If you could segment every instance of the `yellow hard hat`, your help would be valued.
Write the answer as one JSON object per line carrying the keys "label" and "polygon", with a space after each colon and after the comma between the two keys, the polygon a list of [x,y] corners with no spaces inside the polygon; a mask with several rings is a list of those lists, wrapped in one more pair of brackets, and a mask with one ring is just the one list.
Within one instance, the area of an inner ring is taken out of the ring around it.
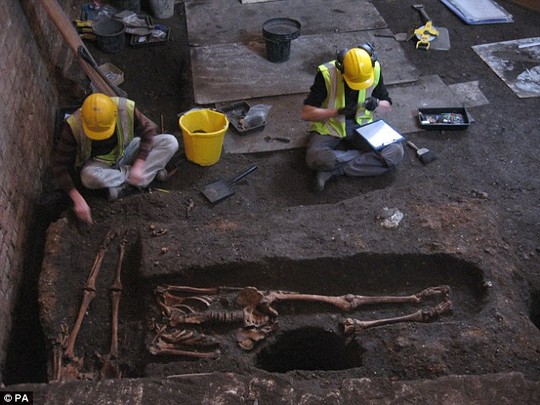
{"label": "yellow hard hat", "polygon": [[356,90],[366,89],[372,85],[374,81],[374,69],[372,57],[365,49],[357,48],[353,48],[348,50],[343,59],[343,69],[344,71],[343,76],[349,87]]}
{"label": "yellow hard hat", "polygon": [[86,98],[81,108],[82,123],[84,131],[87,137],[93,140],[105,140],[112,136],[114,132],[116,124],[118,112],[116,104],[109,96],[99,93],[94,93]]}

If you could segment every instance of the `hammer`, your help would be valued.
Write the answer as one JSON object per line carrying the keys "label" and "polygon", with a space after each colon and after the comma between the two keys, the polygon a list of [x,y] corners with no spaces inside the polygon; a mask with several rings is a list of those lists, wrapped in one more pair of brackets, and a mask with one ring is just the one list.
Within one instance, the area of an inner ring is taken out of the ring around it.
{"label": "hammer", "polygon": [[426,165],[432,162],[437,159],[437,157],[433,152],[426,148],[418,148],[413,142],[409,141],[407,141],[407,145],[416,151],[416,154],[419,159],[422,163],[422,164]]}

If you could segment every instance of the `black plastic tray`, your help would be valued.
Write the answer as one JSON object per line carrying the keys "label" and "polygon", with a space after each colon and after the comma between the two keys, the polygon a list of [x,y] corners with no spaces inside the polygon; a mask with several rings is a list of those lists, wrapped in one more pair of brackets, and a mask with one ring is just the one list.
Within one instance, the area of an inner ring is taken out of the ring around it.
{"label": "black plastic tray", "polygon": [[460,130],[467,129],[470,123],[469,117],[465,108],[447,107],[449,108],[422,108],[418,109],[418,117],[421,128],[432,130]]}
{"label": "black plastic tray", "polygon": [[219,107],[220,109],[226,116],[231,124],[240,135],[248,134],[261,129],[265,126],[266,122],[256,126],[248,128],[245,128],[241,123],[241,121],[245,116],[251,107],[247,102],[243,101]]}
{"label": "black plastic tray", "polygon": [[145,47],[150,46],[161,45],[165,43],[170,40],[171,34],[171,29],[167,27],[162,30],[167,33],[165,39],[157,39],[151,36],[151,34],[145,35],[131,35],[130,45],[134,47]]}

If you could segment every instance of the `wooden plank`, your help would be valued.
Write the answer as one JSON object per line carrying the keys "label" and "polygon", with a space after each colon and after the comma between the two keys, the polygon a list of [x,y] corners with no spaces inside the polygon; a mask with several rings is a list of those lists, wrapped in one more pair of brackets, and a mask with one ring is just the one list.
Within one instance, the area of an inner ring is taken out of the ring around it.
{"label": "wooden plank", "polygon": [[302,25],[302,35],[330,33],[339,33],[386,28],[387,24],[370,0],[334,0],[330,2],[323,0],[291,0],[277,1],[253,4],[242,4],[238,1],[226,0],[186,0],[185,5],[188,36],[190,46],[201,46],[231,43],[256,41],[262,38],[262,24],[269,19],[285,17],[298,20]]}
{"label": "wooden plank", "polygon": [[[224,141],[224,153],[249,153],[264,152],[304,147],[307,141],[309,124],[300,118],[300,111],[306,94],[296,94],[294,95],[260,98],[248,101],[251,106],[258,104],[268,104],[272,106],[267,117],[267,124],[261,130],[241,135],[231,126],[226,135]],[[274,139],[279,137],[290,139],[288,143]],[[220,105],[215,106],[219,109]]]}
{"label": "wooden plank", "polygon": [[96,88],[101,92],[110,96],[116,96],[117,94],[110,85],[106,81],[96,68],[95,69],[79,55],[78,50],[82,46],[89,56],[90,53],[79,36],[73,25],[56,0],[41,0],[41,3],[47,12],[49,16],[63,37],[65,41],[74,54],[79,63]]}
{"label": "wooden plank", "polygon": [[277,1],[286,1],[284,0],[240,0],[241,3],[244,4],[260,3],[264,2]]}
{"label": "wooden plank", "polygon": [[375,37],[374,33],[390,33],[389,29],[335,34],[306,35],[292,41],[290,45],[290,59],[282,63],[273,63],[266,60],[265,42],[260,42],[225,44],[214,46],[194,47],[190,48],[194,99],[197,104],[204,104],[288,94],[305,93],[311,85],[318,65],[334,58],[337,50],[346,47],[350,47],[369,41],[375,46],[382,66],[385,83],[390,84],[403,83],[415,81],[419,74],[417,70],[408,60],[399,42],[392,39]]}
{"label": "wooden plank", "polygon": [[540,12],[540,1],[536,0],[508,0],[522,7],[535,11]]}
{"label": "wooden plank", "polygon": [[[272,105],[265,128],[257,132],[240,135],[231,126],[226,135],[224,141],[224,153],[249,153],[268,152],[305,147],[308,139],[309,123],[301,120],[300,113],[304,99],[307,94],[290,95],[254,99],[249,101],[249,105],[264,104]],[[391,113],[375,118],[382,118],[400,133],[405,134],[423,131],[418,125],[417,112],[418,108],[458,107],[462,105],[455,93],[436,75],[420,77],[416,82],[389,86],[389,91],[393,101],[393,108]],[[282,137],[289,138],[290,142],[286,143],[271,138]]]}

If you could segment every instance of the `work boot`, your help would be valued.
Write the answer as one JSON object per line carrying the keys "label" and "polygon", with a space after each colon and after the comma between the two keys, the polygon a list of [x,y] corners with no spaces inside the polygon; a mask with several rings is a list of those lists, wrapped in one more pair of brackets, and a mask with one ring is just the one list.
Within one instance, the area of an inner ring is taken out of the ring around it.
{"label": "work boot", "polygon": [[134,189],[135,188],[130,185],[131,184],[125,183],[120,186],[108,188],[108,201],[113,201],[123,197],[131,193]]}
{"label": "work boot", "polygon": [[315,187],[314,188],[316,193],[322,193],[327,182],[336,175],[333,171],[318,171],[316,177],[315,183]]}
{"label": "work boot", "polygon": [[155,177],[155,180],[159,182],[165,182],[168,178],[168,174],[169,176],[167,169],[166,170],[165,168],[158,171]]}

